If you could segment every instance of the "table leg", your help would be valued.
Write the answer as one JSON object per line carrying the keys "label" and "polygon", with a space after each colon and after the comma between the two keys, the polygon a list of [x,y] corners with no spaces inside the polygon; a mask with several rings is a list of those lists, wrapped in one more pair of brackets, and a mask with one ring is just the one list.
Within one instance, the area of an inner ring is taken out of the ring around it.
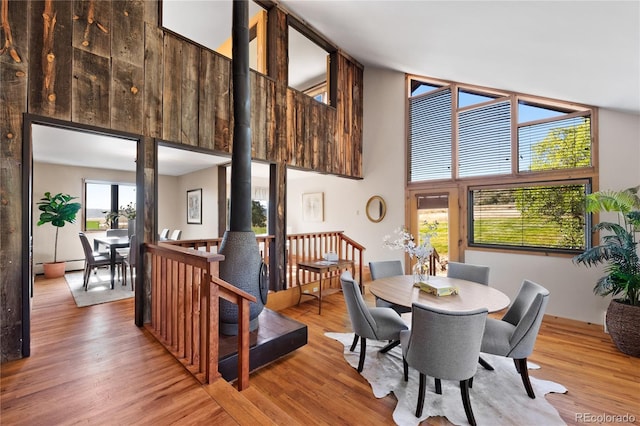
{"label": "table leg", "polygon": [[319,286],[319,295],[318,299],[319,309],[319,315],[321,315],[321,311],[322,293],[323,275],[324,274],[320,273]]}

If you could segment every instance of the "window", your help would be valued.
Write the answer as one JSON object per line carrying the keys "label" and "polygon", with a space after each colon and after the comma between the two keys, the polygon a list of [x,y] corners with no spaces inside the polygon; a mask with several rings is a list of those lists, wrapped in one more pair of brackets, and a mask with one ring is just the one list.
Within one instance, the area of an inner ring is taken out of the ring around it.
{"label": "window", "polygon": [[[306,35],[300,30],[304,29],[299,25],[289,25],[288,48],[288,76],[289,86],[304,93],[322,103],[329,104],[329,97],[327,91],[327,85],[329,73],[328,60],[329,62],[329,52]],[[296,24],[294,20],[290,23]]]}
{"label": "window", "polygon": [[584,199],[590,188],[589,182],[536,185],[508,188],[477,189],[469,191],[470,221],[470,245],[474,245],[569,251],[581,252],[585,249],[589,234],[584,209]]}
{"label": "window", "polygon": [[590,182],[597,176],[592,157],[594,149],[594,108],[496,89],[474,87],[457,83],[417,77],[408,79],[408,184],[411,189],[428,188],[435,191],[439,187],[456,187],[466,201],[461,207],[469,222],[458,230],[468,245],[564,252],[582,251],[590,242],[587,224],[589,218],[583,212],[584,195],[592,190]]}
{"label": "window", "polygon": [[[96,231],[109,229],[113,228],[118,229],[127,229],[129,219],[135,218],[136,198],[136,188],[135,184],[88,181],[85,182],[84,225],[84,230],[89,231]],[[109,212],[117,212],[117,215],[112,214],[113,220],[110,220]]]}

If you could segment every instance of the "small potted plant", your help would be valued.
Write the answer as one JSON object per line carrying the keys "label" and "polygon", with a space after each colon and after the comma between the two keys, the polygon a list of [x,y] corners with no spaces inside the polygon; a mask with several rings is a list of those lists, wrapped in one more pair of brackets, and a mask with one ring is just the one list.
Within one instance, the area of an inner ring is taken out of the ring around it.
{"label": "small potted plant", "polygon": [[41,212],[37,225],[40,226],[47,223],[52,223],[50,224],[56,228],[54,247],[53,263],[43,263],[45,277],[50,278],[60,277],[64,275],[66,262],[57,262],[57,249],[59,228],[63,227],[67,223],[75,223],[77,213],[81,208],[81,204],[76,202],[71,201],[77,198],[66,194],[60,193],[53,195],[49,192],[45,192],[44,197],[37,203],[38,208]]}
{"label": "small potted plant", "polygon": [[605,265],[606,275],[599,279],[594,288],[595,293],[603,296],[610,295],[614,296],[607,310],[606,323],[610,336],[620,351],[633,356],[640,357],[640,264],[637,247],[637,236],[640,231],[640,198],[638,194],[640,186],[618,191],[599,191],[586,196],[586,209],[587,213],[604,212],[615,212],[618,216],[618,222],[600,222],[594,226],[594,230],[608,232],[601,239],[601,244],[590,248],[574,258],[574,262],[588,266]]}

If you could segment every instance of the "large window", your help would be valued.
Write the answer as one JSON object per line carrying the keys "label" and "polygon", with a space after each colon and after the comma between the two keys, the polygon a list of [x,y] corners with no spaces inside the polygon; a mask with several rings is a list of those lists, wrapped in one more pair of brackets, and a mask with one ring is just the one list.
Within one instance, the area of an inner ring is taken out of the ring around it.
{"label": "large window", "polygon": [[461,228],[468,245],[475,245],[548,251],[581,251],[589,244],[588,218],[583,212],[583,198],[591,189],[590,182],[597,176],[592,157],[595,141],[593,126],[595,108],[496,89],[483,88],[426,78],[409,78],[408,83],[408,181],[410,187],[456,186],[461,194],[466,194],[460,205],[468,219],[466,227]]}
{"label": "large window", "polygon": [[89,181],[85,181],[85,188],[84,219],[84,230],[89,231],[94,231],[110,229],[127,229],[129,220],[135,218],[136,200],[136,184]]}
{"label": "large window", "polygon": [[470,222],[470,245],[526,248],[565,251],[584,251],[588,238],[584,205],[585,194],[589,192],[590,186],[587,182],[564,182],[566,183],[537,185],[509,188],[499,188],[477,189],[469,191]]}

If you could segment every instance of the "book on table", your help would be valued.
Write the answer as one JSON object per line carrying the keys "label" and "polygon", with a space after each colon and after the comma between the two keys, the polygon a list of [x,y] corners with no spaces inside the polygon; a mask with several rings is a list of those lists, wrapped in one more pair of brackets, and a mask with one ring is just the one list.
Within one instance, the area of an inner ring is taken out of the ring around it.
{"label": "book on table", "polygon": [[445,283],[427,282],[419,282],[419,288],[420,290],[432,295],[439,296],[445,296],[458,294],[458,288]]}

